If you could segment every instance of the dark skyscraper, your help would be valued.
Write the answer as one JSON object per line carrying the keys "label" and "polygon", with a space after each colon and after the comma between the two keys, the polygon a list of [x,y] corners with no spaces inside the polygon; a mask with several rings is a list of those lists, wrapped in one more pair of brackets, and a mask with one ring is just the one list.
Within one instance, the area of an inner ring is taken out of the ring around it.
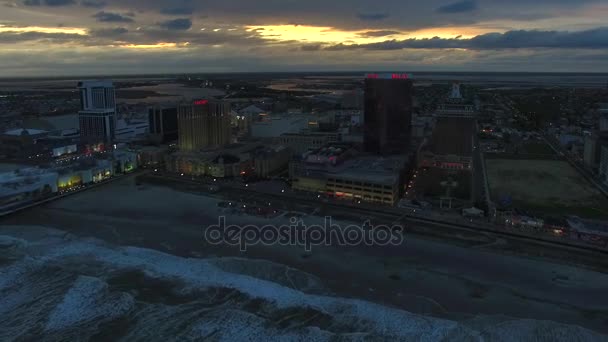
{"label": "dark skyscraper", "polygon": [[413,89],[412,82],[407,74],[368,74],[365,80],[364,129],[364,152],[383,154],[395,154],[404,153],[409,147],[410,139],[412,108],[412,93]]}
{"label": "dark skyscraper", "polygon": [[151,136],[158,142],[165,143],[177,140],[178,136],[177,107],[155,107],[153,108],[149,108],[149,128]]}

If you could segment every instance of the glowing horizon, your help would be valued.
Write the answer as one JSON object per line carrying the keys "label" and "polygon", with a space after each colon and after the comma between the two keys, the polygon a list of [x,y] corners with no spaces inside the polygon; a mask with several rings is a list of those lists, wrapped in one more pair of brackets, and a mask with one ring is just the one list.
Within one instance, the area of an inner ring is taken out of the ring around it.
{"label": "glowing horizon", "polygon": [[18,33],[37,32],[41,33],[62,34],[67,34],[88,35],[87,29],[75,27],[51,27],[31,26],[17,27],[4,25],[0,24],[0,32],[14,32]]}
{"label": "glowing horizon", "polygon": [[189,42],[182,43],[162,42],[161,43],[151,44],[126,44],[118,45],[118,46],[123,48],[138,49],[156,49],[171,48],[184,47],[189,45]]}
{"label": "glowing horizon", "polygon": [[[362,44],[382,42],[387,40],[424,39],[428,39],[436,37],[443,38],[457,38],[468,39],[480,34],[491,32],[501,32],[504,30],[496,30],[487,28],[469,27],[449,27],[427,28],[417,30],[409,32],[387,29],[380,30],[376,29],[352,30],[350,31],[337,29],[333,27],[325,26],[293,25],[268,25],[264,26],[245,26],[246,30],[250,32],[256,32],[262,39],[285,41],[299,41],[305,43],[313,43],[336,44],[340,43],[349,44]],[[395,32],[379,36],[373,36],[373,32],[381,32],[384,31],[390,31]]]}

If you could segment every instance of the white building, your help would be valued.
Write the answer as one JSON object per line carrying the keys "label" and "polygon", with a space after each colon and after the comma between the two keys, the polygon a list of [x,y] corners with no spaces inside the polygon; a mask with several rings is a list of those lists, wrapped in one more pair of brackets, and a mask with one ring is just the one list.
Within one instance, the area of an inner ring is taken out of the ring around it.
{"label": "white building", "polygon": [[462,97],[460,89],[460,84],[456,82],[452,84],[452,88],[448,98],[445,102],[439,105],[436,112],[436,116],[443,117],[471,117],[475,116],[475,108],[474,104],[466,103]]}
{"label": "white building", "polygon": [[58,174],[57,172],[38,169],[36,168],[26,168],[17,170],[13,172],[0,173],[0,210],[5,210],[10,208],[30,201],[34,201],[50,194],[57,192]]}
{"label": "white building", "polygon": [[115,90],[111,81],[83,81],[78,83],[78,87],[80,94],[81,109],[79,112],[79,123],[81,140],[90,143],[107,143],[112,142],[115,136],[116,116]]}
{"label": "white building", "polygon": [[122,142],[127,142],[142,136],[146,135],[149,131],[149,122],[146,120],[131,120],[128,122],[123,119],[118,119],[115,132],[115,140]]}

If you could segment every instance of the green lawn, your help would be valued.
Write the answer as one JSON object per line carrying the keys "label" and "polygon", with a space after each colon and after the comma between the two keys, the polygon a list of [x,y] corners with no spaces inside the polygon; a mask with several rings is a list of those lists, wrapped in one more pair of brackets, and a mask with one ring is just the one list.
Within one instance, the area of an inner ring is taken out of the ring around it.
{"label": "green lawn", "polygon": [[528,142],[524,142],[519,149],[520,154],[555,155],[555,151],[547,144],[541,141],[532,141]]}
{"label": "green lawn", "polygon": [[584,217],[603,218],[608,218],[608,201],[593,185],[589,183],[574,169],[567,162],[558,160],[500,159],[486,159],[486,166],[492,200],[498,203],[501,198],[508,196],[512,198],[513,205],[517,208],[550,214],[575,215]]}

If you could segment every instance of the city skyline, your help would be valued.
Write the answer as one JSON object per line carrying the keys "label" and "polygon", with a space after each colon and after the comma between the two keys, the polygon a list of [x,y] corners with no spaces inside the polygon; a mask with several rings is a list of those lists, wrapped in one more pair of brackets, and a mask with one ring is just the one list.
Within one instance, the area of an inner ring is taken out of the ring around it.
{"label": "city skyline", "polygon": [[101,74],[228,72],[391,70],[458,71],[489,71],[604,72],[608,70],[608,29],[602,21],[608,13],[608,3],[594,0],[579,1],[553,0],[528,1],[434,0],[425,2],[384,0],[372,3],[363,0],[322,2],[318,1],[230,1],[207,3],[196,1],[157,1],[33,0],[1,1],[0,28],[0,60],[6,77],[90,75]]}

